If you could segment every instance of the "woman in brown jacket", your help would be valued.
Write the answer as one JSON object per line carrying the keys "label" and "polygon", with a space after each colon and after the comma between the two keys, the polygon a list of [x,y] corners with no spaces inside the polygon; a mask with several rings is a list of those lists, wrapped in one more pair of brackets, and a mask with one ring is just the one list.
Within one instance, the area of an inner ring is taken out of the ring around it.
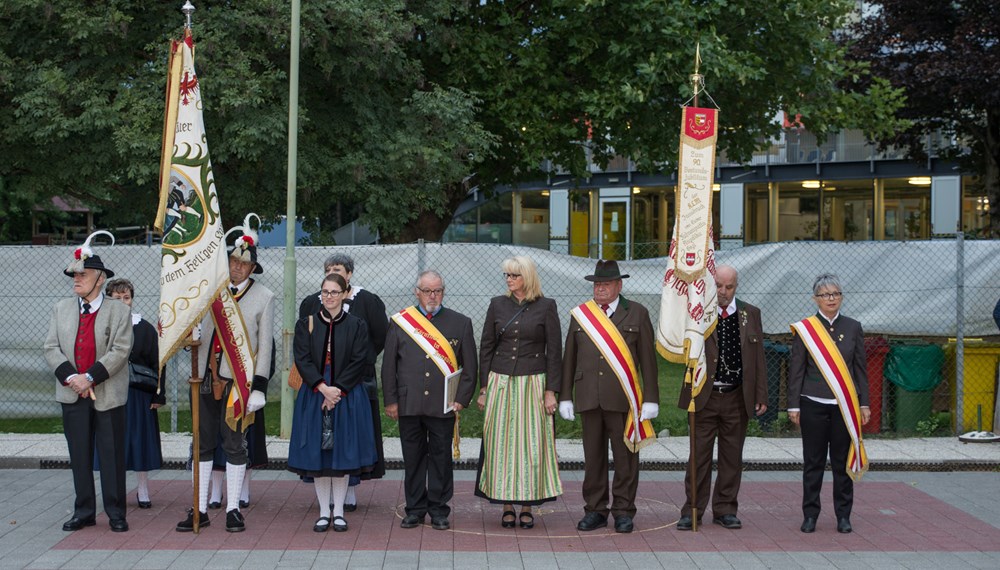
{"label": "woman in brown jacket", "polygon": [[525,255],[506,259],[502,265],[508,292],[491,300],[482,334],[480,348],[480,383],[482,387],[477,402],[480,409],[485,409],[483,447],[475,494],[504,506],[501,525],[507,529],[515,526],[514,504],[523,505],[518,522],[522,528],[533,528],[534,522],[531,507],[554,499],[562,493],[551,417],[557,409],[556,392],[561,384],[561,329],[555,301],[542,296],[535,263]]}

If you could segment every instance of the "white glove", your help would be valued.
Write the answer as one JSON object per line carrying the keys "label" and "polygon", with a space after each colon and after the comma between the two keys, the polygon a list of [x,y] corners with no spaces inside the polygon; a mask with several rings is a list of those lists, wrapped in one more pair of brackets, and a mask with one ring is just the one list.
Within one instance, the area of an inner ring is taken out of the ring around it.
{"label": "white glove", "polygon": [[643,403],[641,409],[640,417],[640,421],[650,420],[654,419],[658,416],[659,408],[658,404],[654,403]]}
{"label": "white glove", "polygon": [[264,407],[266,403],[266,396],[262,391],[254,390],[251,393],[247,403],[247,412],[250,413],[256,412]]}
{"label": "white glove", "polygon": [[569,400],[559,402],[559,410],[560,416],[564,419],[568,421],[572,421],[575,419],[573,402]]}

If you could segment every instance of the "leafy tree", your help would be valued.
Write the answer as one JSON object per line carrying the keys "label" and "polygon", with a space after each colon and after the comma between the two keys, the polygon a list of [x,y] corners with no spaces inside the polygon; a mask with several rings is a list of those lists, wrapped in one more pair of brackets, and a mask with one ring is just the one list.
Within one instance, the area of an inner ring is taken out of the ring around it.
{"label": "leafy tree", "polygon": [[[648,172],[672,168],[677,152],[679,106],[689,95],[695,43],[700,42],[710,92],[722,108],[721,146],[733,157],[748,157],[758,139],[778,132],[772,118],[779,108],[803,115],[814,132],[861,124],[891,129],[896,93],[877,80],[865,87],[877,96],[837,89],[836,81],[864,74],[831,39],[855,4],[848,0],[804,0],[764,4],[749,0],[711,2],[692,0],[539,0],[531,3],[481,0],[317,0],[303,3],[300,76],[298,213],[328,232],[359,214],[388,240],[438,239],[469,190],[542,177],[546,158],[579,175],[586,174],[588,154],[602,164],[615,154],[630,154]],[[67,0],[9,0],[0,7],[0,125],[0,217],[17,217],[52,195],[76,197],[105,211],[104,224],[148,223],[154,214],[167,41],[180,34],[179,4],[130,0],[84,3]],[[284,213],[287,123],[288,3],[270,0],[202,1],[195,12],[196,63],[205,101],[205,123],[227,225],[251,210],[271,219]]]}
{"label": "leafy tree", "polygon": [[869,1],[864,17],[854,24],[848,37],[851,56],[870,63],[873,76],[887,79],[895,87],[905,91],[906,105],[899,112],[899,116],[912,122],[909,127],[879,138],[883,146],[894,145],[906,148],[914,159],[925,163],[928,153],[927,140],[940,132],[943,139],[958,141],[959,145],[949,145],[935,149],[941,157],[958,159],[967,169],[981,174],[990,200],[990,236],[1000,236],[1000,4],[992,0],[927,0],[920,2],[901,0]]}

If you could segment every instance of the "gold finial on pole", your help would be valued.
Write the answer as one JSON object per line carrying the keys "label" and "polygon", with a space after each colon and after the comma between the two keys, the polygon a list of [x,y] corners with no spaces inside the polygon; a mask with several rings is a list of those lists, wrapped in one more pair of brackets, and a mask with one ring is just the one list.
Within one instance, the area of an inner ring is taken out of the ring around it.
{"label": "gold finial on pole", "polygon": [[704,87],[704,76],[699,73],[701,60],[700,51],[700,42],[696,43],[695,66],[694,73],[689,76],[692,85],[694,100],[694,106],[698,107],[698,96]]}

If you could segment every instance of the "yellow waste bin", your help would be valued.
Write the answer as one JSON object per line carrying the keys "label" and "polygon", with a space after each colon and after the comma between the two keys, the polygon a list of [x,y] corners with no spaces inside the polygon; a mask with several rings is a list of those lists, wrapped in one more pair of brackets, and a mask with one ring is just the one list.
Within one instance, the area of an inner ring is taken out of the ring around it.
{"label": "yellow waste bin", "polygon": [[[956,414],[952,414],[958,424],[953,426],[958,434],[979,429],[978,419],[981,408],[982,431],[994,431],[994,414],[996,403],[996,396],[998,365],[1000,361],[1000,344],[983,342],[975,339],[966,339],[964,347],[964,380],[961,418]],[[946,353],[944,374],[948,381],[953,411],[957,410],[956,353],[954,339],[950,339],[945,348]]]}

